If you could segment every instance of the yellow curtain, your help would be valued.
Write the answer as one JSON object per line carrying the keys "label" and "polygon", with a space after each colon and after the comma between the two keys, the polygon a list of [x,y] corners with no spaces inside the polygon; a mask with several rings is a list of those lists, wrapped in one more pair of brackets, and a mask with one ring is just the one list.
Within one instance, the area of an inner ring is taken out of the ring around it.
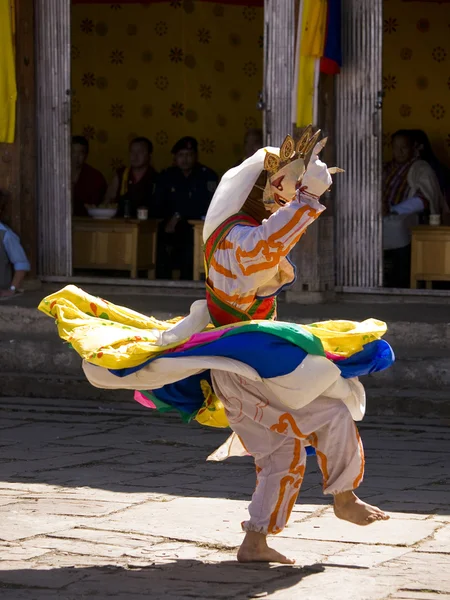
{"label": "yellow curtain", "polygon": [[314,107],[317,97],[318,78],[317,73],[318,62],[323,55],[325,45],[327,16],[327,0],[303,0],[301,8],[302,12],[299,33],[300,37],[299,52],[297,59],[297,85],[295,119],[296,125],[300,127],[314,122]]}
{"label": "yellow curtain", "polygon": [[14,143],[16,111],[16,105],[17,93],[15,71],[13,29],[13,15],[12,10],[14,7],[11,0],[0,0],[0,38],[1,42],[0,55],[0,143]]}

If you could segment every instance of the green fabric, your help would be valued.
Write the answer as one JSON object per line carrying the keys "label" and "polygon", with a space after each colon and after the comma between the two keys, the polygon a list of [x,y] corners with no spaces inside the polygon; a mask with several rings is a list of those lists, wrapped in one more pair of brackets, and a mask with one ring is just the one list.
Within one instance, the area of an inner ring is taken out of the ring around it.
{"label": "green fabric", "polygon": [[165,402],[157,398],[152,392],[148,391],[139,391],[142,395],[153,402],[157,411],[163,413],[168,412],[174,410],[179,413],[181,417],[183,422],[189,423],[196,415],[198,411],[194,411],[194,413],[188,413],[179,409],[179,408],[172,406]]}
{"label": "green fabric", "polygon": [[325,356],[325,352],[321,340],[306,330],[301,327],[301,325],[284,322],[270,321],[257,321],[243,324],[233,328],[226,332],[225,336],[237,335],[244,332],[252,332],[256,331],[278,336],[295,345],[310,354],[314,355]]}

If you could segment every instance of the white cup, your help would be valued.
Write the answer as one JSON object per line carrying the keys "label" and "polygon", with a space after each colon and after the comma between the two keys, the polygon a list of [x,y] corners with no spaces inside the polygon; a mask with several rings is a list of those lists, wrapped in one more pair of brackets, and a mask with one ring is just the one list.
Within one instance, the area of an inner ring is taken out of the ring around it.
{"label": "white cup", "polygon": [[144,207],[140,207],[142,208],[138,208],[137,212],[137,216],[138,220],[147,220],[148,218],[148,209]]}
{"label": "white cup", "polygon": [[429,225],[432,226],[439,226],[441,223],[441,218],[440,214],[431,214],[429,218]]}

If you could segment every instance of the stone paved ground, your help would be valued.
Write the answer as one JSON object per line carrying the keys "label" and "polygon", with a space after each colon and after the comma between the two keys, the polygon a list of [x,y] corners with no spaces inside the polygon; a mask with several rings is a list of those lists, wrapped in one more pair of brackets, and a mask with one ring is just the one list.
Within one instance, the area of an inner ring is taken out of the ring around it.
{"label": "stone paved ground", "polygon": [[274,542],[277,548],[297,558],[296,567],[238,565],[233,558],[243,535],[238,531],[255,481],[251,460],[238,459],[222,464],[204,463],[205,456],[225,438],[226,433],[181,424],[176,416],[158,416],[134,404],[84,402],[2,399],[0,429],[0,594],[2,600],[72,600],[86,598],[128,600],[147,598],[156,600],[273,598],[279,600],[450,600],[450,438],[448,423],[395,418],[371,419],[361,428],[367,455],[367,480],[360,493],[390,511],[391,521],[362,529],[334,519],[327,500],[322,497],[315,459],[310,459],[305,483],[289,527]]}

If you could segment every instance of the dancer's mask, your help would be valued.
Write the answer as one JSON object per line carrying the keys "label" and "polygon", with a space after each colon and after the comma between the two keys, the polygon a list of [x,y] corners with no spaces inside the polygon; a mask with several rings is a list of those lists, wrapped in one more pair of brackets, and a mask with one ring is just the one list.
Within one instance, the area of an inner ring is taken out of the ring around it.
{"label": "dancer's mask", "polygon": [[[291,135],[286,137],[280,149],[279,155],[267,152],[263,168],[268,172],[267,182],[263,194],[263,201],[266,208],[269,212],[274,212],[279,208],[294,200],[297,191],[302,185],[302,181],[308,165],[309,158],[316,160],[319,153],[326,144],[326,138],[318,142],[320,130],[314,133],[311,125],[306,128],[296,145]],[[328,169],[329,173],[338,172],[338,169]]]}

